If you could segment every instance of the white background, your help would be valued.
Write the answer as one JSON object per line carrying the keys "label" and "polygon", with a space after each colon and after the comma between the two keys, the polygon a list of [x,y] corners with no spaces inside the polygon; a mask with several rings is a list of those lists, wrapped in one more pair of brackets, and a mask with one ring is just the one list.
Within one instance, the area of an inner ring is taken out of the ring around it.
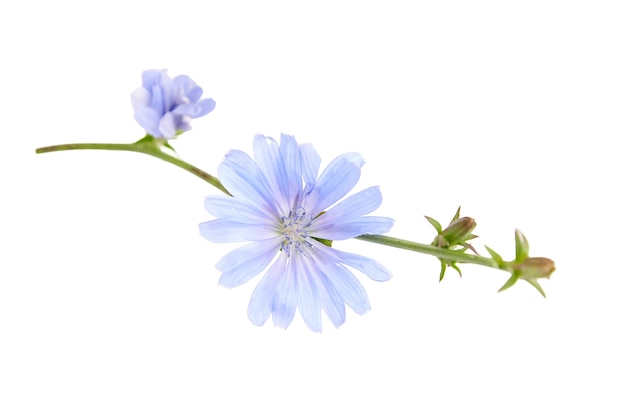
{"label": "white background", "polygon": [[[2,152],[0,156],[0,416],[220,416],[273,415],[487,416],[626,415],[624,265],[624,154],[626,95],[626,14],[617,1],[331,2],[292,2],[130,1],[118,2],[14,2],[0,6]],[[203,196],[219,192],[183,170],[145,155],[86,150],[35,156],[36,147],[72,142],[132,142],[144,134],[132,117],[129,95],[139,84],[142,69],[168,67],[170,75],[189,74],[218,105],[174,144],[182,158],[212,173],[231,148],[249,151],[255,132],[278,137],[282,131],[314,144],[326,164],[341,152],[359,151],[367,161],[357,189],[380,184],[385,200],[377,213],[397,220],[390,235],[429,243],[434,233],[423,214],[446,223],[458,207],[478,221],[476,247],[486,244],[512,258],[514,228],[522,229],[530,241],[531,255],[552,257],[558,266],[550,281],[543,281],[547,300],[523,281],[500,295],[495,292],[508,277],[495,270],[465,265],[462,280],[452,273],[438,284],[438,261],[427,256],[357,241],[337,242],[335,247],[375,257],[395,273],[386,284],[363,279],[373,310],[362,317],[350,312],[346,324],[337,330],[325,319],[323,334],[312,334],[298,316],[288,330],[253,326],[246,317],[248,299],[258,279],[232,290],[217,287],[216,261],[235,246],[211,244],[200,236],[196,225],[211,218],[203,209]]]}

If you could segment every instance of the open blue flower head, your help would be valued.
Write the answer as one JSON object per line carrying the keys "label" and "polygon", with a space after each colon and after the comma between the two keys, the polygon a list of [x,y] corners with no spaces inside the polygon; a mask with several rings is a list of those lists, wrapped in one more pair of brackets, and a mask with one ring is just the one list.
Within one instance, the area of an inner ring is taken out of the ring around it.
{"label": "open blue flower head", "polygon": [[190,120],[206,115],[214,109],[216,102],[212,99],[200,99],[203,91],[192,79],[185,75],[179,75],[172,79],[168,75],[166,70],[153,70],[145,70],[142,74],[142,87],[137,88],[131,95],[131,100],[135,113],[133,118],[145,129],[147,133],[155,138],[171,139],[183,132],[191,129]]}
{"label": "open blue flower head", "polygon": [[271,315],[275,325],[284,329],[290,325],[298,309],[308,327],[314,331],[322,331],[322,309],[337,328],[345,321],[345,304],[361,315],[370,309],[368,297],[362,285],[348,267],[361,272],[373,280],[384,281],[391,278],[391,273],[376,261],[367,257],[341,251],[324,244],[320,240],[334,241],[352,238],[364,234],[383,234],[391,228],[393,220],[385,217],[365,216],[380,206],[382,197],[378,187],[370,187],[339,201],[357,184],[363,161],[358,153],[346,153],[336,158],[318,175],[321,159],[311,144],[299,145],[293,136],[281,135],[280,145],[273,138],[257,135],[254,140],[254,159],[242,151],[233,150],[228,153],[218,169],[218,178],[233,196],[208,196],[205,201],[205,208],[217,219],[200,224],[200,233],[210,242],[249,242],[222,257],[215,267],[222,272],[219,284],[231,288],[244,283],[265,271],[264,275],[253,292],[248,308],[249,319],[256,325],[263,325]]}

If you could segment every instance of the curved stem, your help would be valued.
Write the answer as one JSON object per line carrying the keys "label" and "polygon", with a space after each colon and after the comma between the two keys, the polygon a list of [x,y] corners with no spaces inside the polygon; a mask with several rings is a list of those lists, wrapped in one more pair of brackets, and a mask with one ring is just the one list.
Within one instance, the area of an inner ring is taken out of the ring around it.
{"label": "curved stem", "polygon": [[[167,146],[166,142],[161,142],[149,136],[147,136],[137,142],[130,144],[84,143],[65,144],[45,147],[36,149],[37,154],[68,150],[108,150],[127,151],[143,153],[173,164],[193,174],[212,185],[227,195],[231,195],[217,178],[194,166],[162,151],[159,146]],[[355,238],[369,242],[403,249],[430,255],[446,261],[468,263],[475,264],[497,269],[506,269],[497,264],[493,259],[442,248],[434,246],[381,235],[362,235]]]}
{"label": "curved stem", "polygon": [[139,141],[131,144],[95,143],[78,143],[49,146],[36,149],[37,154],[69,150],[104,150],[127,151],[142,153],[152,156],[177,166],[193,174],[207,182],[226,194],[231,195],[217,178],[202,170],[180,159],[166,153],[161,150],[155,140],[147,136]]}
{"label": "curved stem", "polygon": [[503,269],[493,259],[480,256],[438,247],[432,245],[422,244],[406,240],[380,235],[362,235],[355,238],[357,239],[370,242],[417,252],[434,256],[443,260],[457,262],[476,264],[497,269]]}

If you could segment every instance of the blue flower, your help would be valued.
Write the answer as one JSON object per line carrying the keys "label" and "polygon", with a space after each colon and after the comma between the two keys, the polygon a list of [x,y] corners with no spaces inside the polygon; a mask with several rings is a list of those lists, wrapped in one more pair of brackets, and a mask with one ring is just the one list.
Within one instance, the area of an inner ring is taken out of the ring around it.
{"label": "blue flower", "polygon": [[254,160],[244,152],[235,150],[229,152],[218,169],[218,177],[233,196],[211,196],[206,198],[205,207],[217,219],[200,224],[200,233],[210,242],[250,242],[230,252],[218,261],[216,268],[222,272],[219,284],[232,289],[267,270],[254,290],[248,308],[248,317],[255,325],[262,326],[271,315],[275,326],[285,328],[292,322],[297,307],[309,329],[319,332],[322,327],[322,309],[337,328],[345,321],[345,304],[361,315],[370,309],[368,297],[362,285],[346,266],[359,271],[376,281],[384,281],[391,278],[390,272],[375,260],[329,247],[320,240],[334,241],[352,238],[364,234],[379,234],[388,232],[394,221],[387,217],[364,216],[379,207],[382,197],[378,187],[367,188],[339,202],[358,182],[363,161],[358,153],[347,153],[338,157],[318,176],[321,159],[311,144],[298,145],[294,137],[282,134],[280,145],[272,138],[257,135],[254,140]]}
{"label": "blue flower", "polygon": [[191,129],[190,120],[206,115],[214,109],[215,101],[211,99],[199,100],[204,90],[186,75],[179,75],[172,79],[168,75],[166,70],[153,70],[145,70],[142,74],[142,87],[137,88],[131,95],[131,101],[135,112],[134,118],[146,131],[150,135],[156,138],[170,139],[183,132]]}

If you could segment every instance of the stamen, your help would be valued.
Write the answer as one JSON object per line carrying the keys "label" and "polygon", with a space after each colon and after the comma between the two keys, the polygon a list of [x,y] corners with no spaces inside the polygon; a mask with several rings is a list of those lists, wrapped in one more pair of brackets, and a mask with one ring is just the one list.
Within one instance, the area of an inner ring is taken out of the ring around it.
{"label": "stamen", "polygon": [[304,255],[310,258],[310,250],[312,250],[313,246],[307,239],[309,236],[309,232],[307,228],[311,225],[312,221],[311,215],[307,215],[306,210],[302,207],[298,206],[291,209],[288,216],[282,217],[282,225],[281,230],[282,234],[285,238],[281,244],[281,248],[288,256],[292,247],[294,248]]}

